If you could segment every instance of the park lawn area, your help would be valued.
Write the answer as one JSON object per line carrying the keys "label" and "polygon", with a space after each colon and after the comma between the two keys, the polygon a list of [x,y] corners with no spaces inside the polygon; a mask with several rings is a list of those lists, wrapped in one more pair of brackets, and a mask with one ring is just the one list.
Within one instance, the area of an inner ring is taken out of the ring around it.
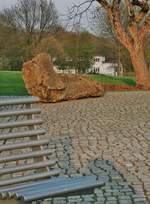
{"label": "park lawn area", "polygon": [[27,91],[24,84],[22,77],[22,73],[18,71],[0,71],[0,95],[9,96],[13,95],[17,96],[28,95]]}
{"label": "park lawn area", "polygon": [[117,77],[102,75],[96,74],[92,75],[94,74],[88,76],[91,76],[91,78],[104,84],[119,85],[134,86],[136,86],[135,77],[130,76],[129,78],[129,76],[125,77],[127,76],[123,77]]}
{"label": "park lawn area", "polygon": [[[22,77],[22,73],[18,71],[0,71],[0,95],[9,96],[13,95],[18,96],[28,95],[28,93],[25,87]],[[134,77],[114,77],[102,75],[94,74],[96,75],[87,75],[90,77],[95,80],[100,82],[104,84],[121,85],[127,85],[134,86],[136,85]]]}

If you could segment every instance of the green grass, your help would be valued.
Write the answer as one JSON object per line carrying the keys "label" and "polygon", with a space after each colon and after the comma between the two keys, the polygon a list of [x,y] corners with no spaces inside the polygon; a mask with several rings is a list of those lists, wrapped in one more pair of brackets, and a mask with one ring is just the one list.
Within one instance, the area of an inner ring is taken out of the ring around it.
{"label": "green grass", "polygon": [[[24,84],[22,77],[22,73],[18,71],[0,71],[0,93],[1,97],[3,95],[7,96],[12,95],[12,96],[14,95],[19,96],[24,95],[28,95],[27,91]],[[89,75],[89,77],[102,83],[108,84],[119,85],[127,85],[134,86],[136,85],[134,77],[114,77],[102,75],[94,74],[96,75]]]}
{"label": "green grass", "polygon": [[15,71],[0,71],[0,93],[1,97],[3,95],[7,96],[12,95],[20,96],[23,95],[28,95],[27,91],[24,85],[24,82],[23,81],[21,72]]}
{"label": "green grass", "polygon": [[97,74],[93,75],[88,75],[92,77],[91,78],[104,84],[120,85],[123,85],[136,86],[135,78],[133,77],[115,77],[102,75]]}

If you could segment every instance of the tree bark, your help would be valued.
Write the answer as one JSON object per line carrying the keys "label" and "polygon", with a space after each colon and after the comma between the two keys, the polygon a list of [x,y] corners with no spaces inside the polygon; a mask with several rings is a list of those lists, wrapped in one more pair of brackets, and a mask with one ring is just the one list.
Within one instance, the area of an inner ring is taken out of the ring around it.
{"label": "tree bark", "polygon": [[140,47],[140,48],[133,47],[133,48],[129,50],[133,66],[135,71],[136,79],[137,86],[143,86],[145,88],[150,88],[150,72],[147,64],[145,60],[144,49],[144,47]]}

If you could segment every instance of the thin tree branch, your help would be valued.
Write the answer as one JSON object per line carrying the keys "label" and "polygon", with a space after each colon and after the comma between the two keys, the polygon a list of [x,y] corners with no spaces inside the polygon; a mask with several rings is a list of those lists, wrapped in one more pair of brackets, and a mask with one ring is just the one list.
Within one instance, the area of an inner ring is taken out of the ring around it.
{"label": "thin tree branch", "polygon": [[149,5],[147,1],[145,0],[141,1],[137,0],[132,0],[132,5],[134,6],[138,6],[141,10],[135,15],[135,19],[134,19],[136,23],[140,23],[142,21],[149,11],[150,7],[149,9]]}
{"label": "thin tree branch", "polygon": [[137,6],[140,7],[142,12],[147,13],[149,10],[149,5],[147,1],[148,0],[141,0],[143,1],[137,0],[132,0],[132,4],[133,6]]}
{"label": "thin tree branch", "polygon": [[150,11],[147,15],[146,19],[142,26],[141,25],[141,29],[139,31],[139,35],[141,40],[144,41],[146,41],[144,40],[148,37],[150,29]]}
{"label": "thin tree branch", "polygon": [[100,4],[101,4],[104,9],[109,12],[111,12],[111,7],[112,9],[111,4],[109,4],[107,0],[95,0]]}
{"label": "thin tree branch", "polygon": [[129,17],[132,19],[134,19],[135,15],[134,9],[133,8],[133,4],[129,1],[131,0],[125,0],[125,2],[128,12]]}

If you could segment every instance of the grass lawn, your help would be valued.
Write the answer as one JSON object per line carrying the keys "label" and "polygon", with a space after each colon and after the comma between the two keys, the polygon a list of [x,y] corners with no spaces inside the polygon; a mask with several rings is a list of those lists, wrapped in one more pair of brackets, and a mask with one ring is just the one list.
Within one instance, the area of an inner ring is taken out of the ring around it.
{"label": "grass lawn", "polygon": [[24,82],[23,81],[21,72],[15,71],[0,71],[0,93],[1,97],[2,95],[6,96],[13,95],[19,96],[24,95],[28,95],[27,91],[24,85]]}
{"label": "grass lawn", "polygon": [[[17,71],[0,71],[0,93],[1,97],[3,95],[7,96],[10,95],[22,96],[20,95],[28,95],[27,91],[24,85],[21,72]],[[91,77],[93,79],[103,83],[117,85],[129,85],[133,86],[137,85],[135,83],[134,77],[115,77],[100,75],[89,75],[89,77]]]}
{"label": "grass lawn", "polygon": [[88,75],[92,77],[91,78],[104,84],[120,85],[123,85],[136,86],[135,78],[133,77],[115,77],[103,75],[94,74],[96,75]]}

